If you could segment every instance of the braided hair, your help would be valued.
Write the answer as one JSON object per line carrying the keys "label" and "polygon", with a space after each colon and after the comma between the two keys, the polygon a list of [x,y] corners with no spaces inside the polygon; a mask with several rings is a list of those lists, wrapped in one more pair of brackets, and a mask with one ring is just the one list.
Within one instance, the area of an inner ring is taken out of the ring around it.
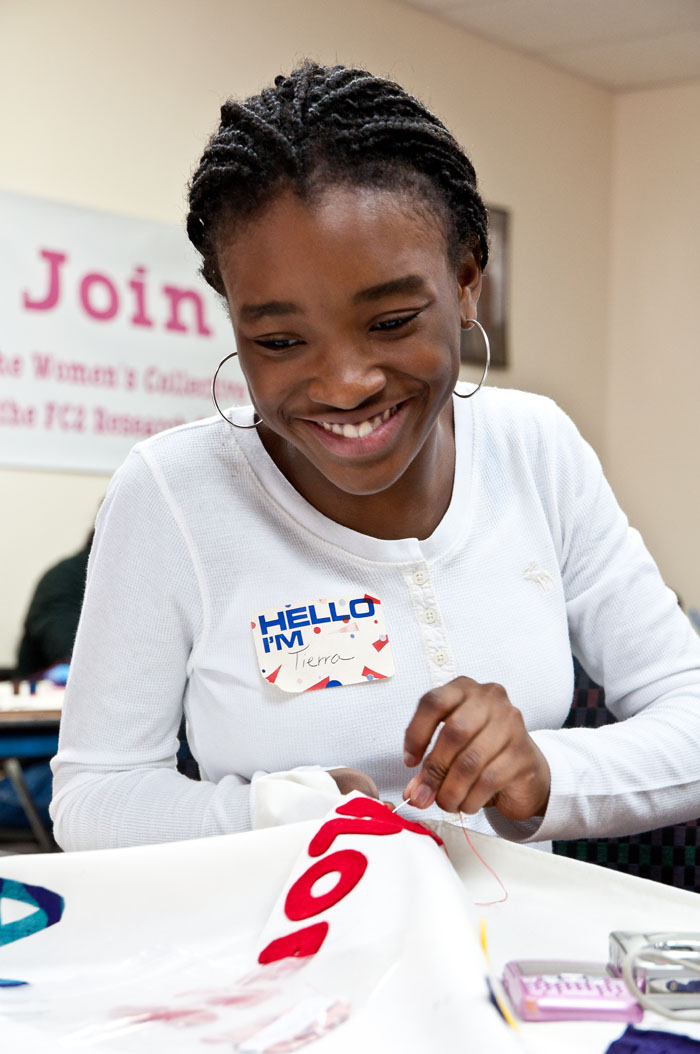
{"label": "braided hair", "polygon": [[473,251],[483,269],[488,259],[487,212],[478,192],[474,167],[459,145],[435,115],[398,85],[357,68],[326,67],[307,61],[286,76],[277,76],[273,86],[243,101],[229,100],[221,108],[221,124],[209,142],[189,185],[188,236],[202,257],[201,274],[219,294],[226,294],[218,265],[218,239],[223,229],[252,218],[285,189],[293,189],[304,201],[327,187],[340,184],[414,192],[444,224],[448,257],[456,266],[465,247]]}

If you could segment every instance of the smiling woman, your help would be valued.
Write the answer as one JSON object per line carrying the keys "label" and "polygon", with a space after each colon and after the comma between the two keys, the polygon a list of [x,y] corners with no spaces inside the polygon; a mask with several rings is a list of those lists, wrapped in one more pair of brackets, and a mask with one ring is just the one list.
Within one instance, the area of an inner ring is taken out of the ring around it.
{"label": "smiling woman", "polygon": [[[409,798],[416,816],[465,811],[473,827],[523,841],[636,832],[700,813],[700,644],[610,491],[594,454],[559,408],[539,396],[484,388],[475,400],[457,401],[461,331],[474,325],[488,248],[486,215],[471,162],[439,120],[397,85],[359,70],[305,64],[249,100],[230,101],[191,181],[188,234],[201,255],[204,278],[225,298],[253,404],[140,442],[117,474],[100,513],[54,767],[56,837],[65,848],[124,845],[225,833],[272,821],[260,802],[281,772],[308,792],[300,818],[327,811],[329,798],[356,789],[390,799]],[[620,723],[600,729],[562,729],[572,697],[572,651],[600,684]],[[203,779],[196,784],[176,772],[177,733],[183,715]]]}

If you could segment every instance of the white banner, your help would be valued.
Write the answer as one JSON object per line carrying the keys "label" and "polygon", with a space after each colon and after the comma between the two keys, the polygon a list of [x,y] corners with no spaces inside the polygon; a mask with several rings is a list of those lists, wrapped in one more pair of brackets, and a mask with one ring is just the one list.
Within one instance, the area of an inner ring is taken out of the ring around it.
{"label": "white banner", "polygon": [[[401,827],[400,813],[375,825],[372,816],[353,817],[337,807],[327,818],[233,835],[134,848],[0,857],[0,1048],[4,1054],[62,1054],[76,1050],[115,1054],[207,1054],[274,1054],[300,1049],[312,1054],[395,1054],[506,1054],[524,1049],[531,1054],[601,1054],[626,1028],[620,1020],[520,1022],[517,1033],[506,1027],[489,1002],[484,976],[487,968],[476,938],[476,916],[485,919],[492,974],[498,978],[511,958],[607,962],[609,931],[700,931],[700,896],[470,831],[474,852],[460,828],[444,822],[433,825],[448,850],[448,857],[429,837]],[[677,1031],[700,1040],[700,1021],[664,1019],[647,1011],[642,1027]],[[483,860],[499,875],[508,892],[508,901]]]}
{"label": "white banner", "polygon": [[[134,443],[152,433],[214,413],[210,393],[211,378],[218,362],[235,348],[230,322],[219,299],[197,274],[198,260],[183,228],[0,192],[0,465],[98,472],[114,471]],[[221,371],[216,393],[222,407],[247,402],[247,390],[235,358]]]}
{"label": "white banner", "polygon": [[151,1054],[155,1051],[272,1054],[311,1049],[333,1054],[386,1051],[407,1054],[463,1050],[518,1054],[516,1040],[489,1002],[484,963],[461,884],[445,853],[424,830],[404,821],[381,804],[358,796],[342,803],[324,821],[171,845],[37,857],[0,858],[0,1033],[3,1053],[46,1054],[96,1049],[105,1054]]}

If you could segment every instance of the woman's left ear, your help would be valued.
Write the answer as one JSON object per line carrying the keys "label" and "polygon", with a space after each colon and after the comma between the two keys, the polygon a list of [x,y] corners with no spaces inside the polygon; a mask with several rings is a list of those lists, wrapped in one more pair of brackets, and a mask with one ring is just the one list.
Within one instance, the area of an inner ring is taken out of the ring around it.
{"label": "woman's left ear", "polygon": [[463,260],[458,272],[459,299],[460,305],[460,315],[462,328],[466,327],[469,320],[476,318],[477,306],[482,284],[482,272],[480,263],[472,251],[468,251]]}

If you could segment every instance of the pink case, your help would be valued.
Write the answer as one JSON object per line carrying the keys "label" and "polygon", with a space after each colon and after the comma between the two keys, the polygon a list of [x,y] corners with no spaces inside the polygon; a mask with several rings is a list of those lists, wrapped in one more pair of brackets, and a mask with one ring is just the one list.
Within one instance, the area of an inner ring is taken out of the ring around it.
{"label": "pink case", "polygon": [[522,960],[506,963],[503,976],[503,985],[519,1017],[526,1021],[593,1020],[609,1020],[637,1022],[642,1019],[643,1011],[630,992],[622,978],[614,975],[603,965],[596,963],[535,960]]}

